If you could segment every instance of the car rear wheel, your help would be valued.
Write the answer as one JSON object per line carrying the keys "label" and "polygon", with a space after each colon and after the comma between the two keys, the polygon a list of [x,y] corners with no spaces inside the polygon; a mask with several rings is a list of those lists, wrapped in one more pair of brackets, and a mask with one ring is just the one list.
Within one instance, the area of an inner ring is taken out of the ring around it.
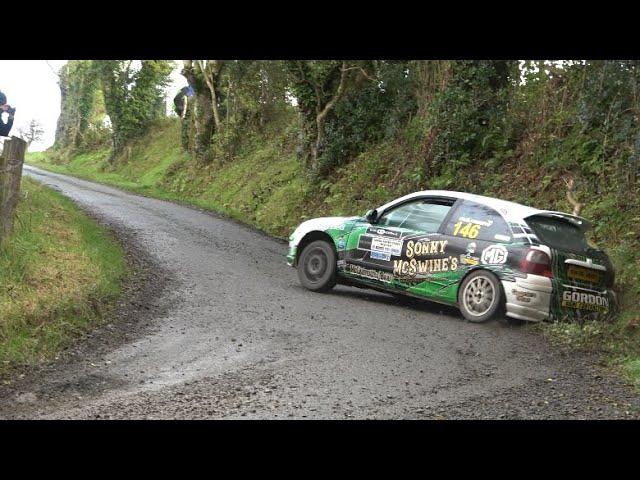
{"label": "car rear wheel", "polygon": [[501,310],[503,303],[503,295],[499,281],[492,273],[482,270],[478,270],[467,276],[460,286],[458,302],[461,312],[465,318],[471,322],[479,323],[484,322],[494,317]]}
{"label": "car rear wheel", "polygon": [[327,291],[334,287],[336,283],[336,253],[330,244],[323,240],[316,240],[305,247],[300,256],[297,269],[300,282],[306,288],[313,291]]}

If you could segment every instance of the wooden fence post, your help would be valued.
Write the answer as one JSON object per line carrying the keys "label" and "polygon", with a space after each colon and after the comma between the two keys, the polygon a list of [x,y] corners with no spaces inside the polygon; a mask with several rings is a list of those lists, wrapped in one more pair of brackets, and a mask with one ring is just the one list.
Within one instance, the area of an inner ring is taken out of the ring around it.
{"label": "wooden fence post", "polygon": [[19,192],[25,152],[27,148],[27,143],[23,140],[14,136],[10,140],[5,140],[0,158],[0,243],[4,242],[11,232],[13,227],[15,211],[19,198]]}

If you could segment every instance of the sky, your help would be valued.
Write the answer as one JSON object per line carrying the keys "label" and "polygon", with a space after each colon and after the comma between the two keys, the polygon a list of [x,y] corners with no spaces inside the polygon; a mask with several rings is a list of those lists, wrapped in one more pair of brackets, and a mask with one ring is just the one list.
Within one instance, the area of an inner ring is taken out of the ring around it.
{"label": "sky", "polygon": [[[0,89],[7,97],[7,103],[16,109],[14,125],[10,135],[18,135],[18,128],[25,128],[33,118],[42,124],[44,131],[43,140],[31,144],[30,151],[43,151],[54,143],[56,125],[60,110],[60,92],[57,82],[57,77],[51,69],[57,70],[67,62],[67,60],[0,60]],[[183,62],[177,61],[176,66],[171,76],[171,84],[167,89],[167,98],[173,98],[173,93],[182,87],[187,85],[186,79],[179,73]],[[5,121],[7,116],[2,116]]]}

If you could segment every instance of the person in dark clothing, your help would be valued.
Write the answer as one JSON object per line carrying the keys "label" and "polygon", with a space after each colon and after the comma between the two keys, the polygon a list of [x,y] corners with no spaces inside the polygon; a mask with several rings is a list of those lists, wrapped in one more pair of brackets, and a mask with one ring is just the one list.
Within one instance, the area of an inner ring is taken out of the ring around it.
{"label": "person in dark clothing", "polygon": [[193,96],[193,89],[190,85],[182,88],[174,98],[174,109],[178,116],[182,119],[184,119],[188,108],[188,101],[189,97]]}
{"label": "person in dark clothing", "polygon": [[[6,103],[7,101],[6,95],[0,91],[0,136],[8,136],[13,124],[15,111],[16,109],[11,107]],[[8,118],[6,124],[2,118],[2,113],[8,112]]]}

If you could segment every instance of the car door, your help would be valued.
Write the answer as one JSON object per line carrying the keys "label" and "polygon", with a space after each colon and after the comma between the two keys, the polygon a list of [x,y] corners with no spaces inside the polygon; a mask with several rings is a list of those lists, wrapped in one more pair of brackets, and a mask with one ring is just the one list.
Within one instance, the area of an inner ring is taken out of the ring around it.
{"label": "car door", "polygon": [[430,296],[431,289],[428,285],[433,274],[455,268],[457,260],[452,264],[446,249],[447,244],[439,230],[456,200],[442,197],[429,197],[416,199],[394,206],[380,214],[375,223],[359,222],[352,231],[348,240],[349,247],[345,256],[345,274],[363,283],[373,284],[391,290],[398,290],[422,296]]}

